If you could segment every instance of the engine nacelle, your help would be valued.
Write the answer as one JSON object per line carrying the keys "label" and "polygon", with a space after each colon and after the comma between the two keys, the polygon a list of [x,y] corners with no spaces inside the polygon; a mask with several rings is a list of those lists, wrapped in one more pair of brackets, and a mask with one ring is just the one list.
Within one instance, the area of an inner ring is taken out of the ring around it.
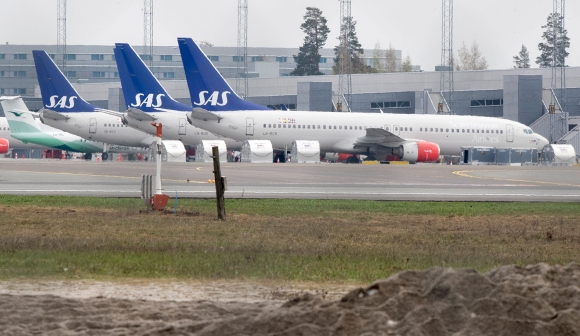
{"label": "engine nacelle", "polygon": [[440,150],[439,146],[435,143],[422,141],[417,141],[415,142],[409,142],[405,143],[397,148],[394,148],[392,153],[400,158],[401,160],[411,162],[411,163],[418,162],[433,162],[439,159]]}
{"label": "engine nacelle", "polygon": [[329,161],[341,162],[345,162],[352,154],[339,153],[331,152],[327,152],[322,155],[321,154],[321,158]]}
{"label": "engine nacelle", "polygon": [[9,140],[4,138],[0,138],[0,154],[4,154],[8,153],[9,149]]}

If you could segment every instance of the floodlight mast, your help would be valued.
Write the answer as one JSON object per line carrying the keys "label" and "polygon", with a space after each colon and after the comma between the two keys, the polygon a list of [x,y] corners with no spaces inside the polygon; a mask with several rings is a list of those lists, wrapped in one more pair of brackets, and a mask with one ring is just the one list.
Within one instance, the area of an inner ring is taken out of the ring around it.
{"label": "floodlight mast", "polygon": [[144,59],[151,69],[153,62],[153,0],[144,0],[144,22],[144,30],[143,51]]}
{"label": "floodlight mast", "polygon": [[67,54],[66,53],[66,14],[67,0],[57,0],[57,55],[61,55],[59,56],[62,57],[61,70],[65,75],[66,73],[65,71]]}
{"label": "floodlight mast", "polygon": [[[454,81],[453,76],[454,72],[453,51],[453,0],[442,0],[442,31],[441,54],[440,88],[440,99],[438,106],[437,113],[441,113],[446,112],[453,113],[453,101]],[[448,100],[447,105],[444,95],[446,91],[448,95]]]}
{"label": "floodlight mast", "polygon": [[351,24],[352,20],[351,13],[351,0],[340,0],[340,27],[339,48],[341,49],[338,54],[339,66],[339,78],[338,99],[337,110],[342,111],[350,111],[350,101],[352,93],[352,67],[348,39],[349,34],[351,30]]}
{"label": "floodlight mast", "polygon": [[238,28],[237,51],[237,56],[236,63],[237,67],[236,86],[236,93],[245,99],[248,95],[248,75],[247,52],[247,46],[248,10],[248,0],[238,0]]}

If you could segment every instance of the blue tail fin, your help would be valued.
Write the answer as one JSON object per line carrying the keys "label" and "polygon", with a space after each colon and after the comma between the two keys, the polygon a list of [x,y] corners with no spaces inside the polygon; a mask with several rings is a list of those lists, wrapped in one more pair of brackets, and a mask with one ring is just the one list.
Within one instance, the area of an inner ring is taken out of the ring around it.
{"label": "blue tail fin", "polygon": [[127,108],[136,108],[145,112],[157,112],[165,110],[184,111],[190,112],[192,107],[176,101],[169,95],[142,60],[130,45],[125,43],[116,43],[114,51],[117,65]]}
{"label": "blue tail fin", "polygon": [[33,50],[33,56],[44,107],[59,112],[92,112],[101,109],[88,103],[81,98],[73,87],[46,52],[42,50]]}
{"label": "blue tail fin", "polygon": [[193,107],[201,107],[209,111],[261,110],[270,110],[263,106],[246,101],[238,96],[232,89],[198,46],[191,38],[178,38],[178,42],[188,85],[192,101]]}

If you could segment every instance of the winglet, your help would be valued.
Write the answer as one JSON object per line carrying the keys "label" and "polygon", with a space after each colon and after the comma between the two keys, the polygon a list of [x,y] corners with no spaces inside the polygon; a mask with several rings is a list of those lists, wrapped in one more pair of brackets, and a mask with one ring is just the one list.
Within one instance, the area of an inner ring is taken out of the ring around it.
{"label": "winglet", "polygon": [[271,110],[263,106],[249,102],[239,97],[224,79],[218,71],[199,47],[191,38],[178,38],[178,42],[192,102],[193,107],[201,107],[209,111],[225,111],[248,110]]}
{"label": "winglet", "polygon": [[99,108],[84,101],[45,51],[41,50],[34,50],[32,51],[43,102],[45,108],[53,110],[57,112],[92,112],[98,110]]}
{"label": "winglet", "polygon": [[120,79],[127,109],[136,108],[145,112],[157,112],[165,110],[184,111],[190,112],[192,108],[173,99],[160,83],[133,48],[128,43],[116,43],[114,51]]}

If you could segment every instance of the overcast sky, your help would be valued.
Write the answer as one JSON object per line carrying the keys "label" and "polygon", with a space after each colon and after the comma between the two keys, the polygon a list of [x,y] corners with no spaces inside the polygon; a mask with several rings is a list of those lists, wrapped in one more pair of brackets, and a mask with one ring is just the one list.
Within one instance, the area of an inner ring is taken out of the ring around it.
{"label": "overcast sky", "polygon": [[[539,54],[537,46],[541,41],[542,28],[552,8],[552,0],[454,0],[454,51],[458,50],[464,41],[469,47],[476,40],[491,69],[504,69],[513,67],[512,57],[520,51],[522,43],[528,47],[533,67],[537,67],[534,61]],[[431,71],[440,63],[441,27],[441,0],[352,0],[352,14],[357,23],[357,34],[364,48],[373,49],[377,41],[384,49],[390,44],[425,70]],[[206,40],[217,46],[237,46],[237,0],[154,0],[154,45],[177,45],[176,37],[191,37],[196,41]],[[112,45],[116,42],[126,42],[136,45],[143,45],[143,0],[67,0],[67,44]],[[252,47],[300,47],[305,36],[299,28],[308,5],[321,8],[331,30],[326,47],[335,47],[339,28],[339,0],[249,0],[248,45]],[[21,44],[56,44],[56,0],[2,0],[0,4],[0,43]],[[580,1],[568,1],[566,9],[566,26],[571,43],[567,65],[580,66]]]}

